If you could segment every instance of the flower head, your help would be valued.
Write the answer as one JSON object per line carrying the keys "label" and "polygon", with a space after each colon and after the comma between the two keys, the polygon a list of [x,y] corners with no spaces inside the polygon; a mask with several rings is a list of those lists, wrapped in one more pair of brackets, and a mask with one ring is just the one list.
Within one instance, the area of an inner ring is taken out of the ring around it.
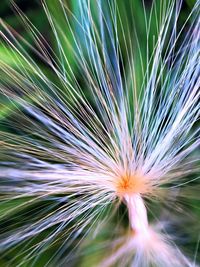
{"label": "flower head", "polygon": [[[189,195],[188,191],[194,194],[197,180],[198,160],[196,153],[200,142],[197,122],[200,112],[199,41],[200,34],[199,30],[200,22],[198,15],[199,1],[197,1],[183,27],[177,31],[182,1],[154,1],[148,12],[145,5],[137,4],[143,12],[143,29],[146,39],[141,42],[139,33],[134,17],[126,18],[125,14],[137,14],[134,4],[129,3],[131,11],[126,10],[128,4],[121,1],[79,0],[74,12],[64,0],[53,6],[50,1],[41,1],[47,19],[56,44],[54,48],[48,43],[46,35],[42,35],[14,2],[13,5],[31,36],[32,44],[1,20],[2,29],[1,34],[6,49],[12,56],[12,64],[0,59],[1,77],[1,95],[8,109],[10,104],[15,111],[6,120],[8,127],[3,128],[0,133],[1,156],[0,171],[2,204],[10,206],[1,216],[4,231],[1,235],[0,250],[11,255],[13,248],[19,248],[20,253],[10,262],[14,264],[22,259],[20,264],[37,264],[43,252],[54,248],[54,252],[43,265],[67,266],[74,261],[74,247],[79,247],[79,253],[91,234],[94,238],[114,224],[114,229],[107,234],[106,243],[102,247],[104,260],[97,263],[104,267],[115,264],[133,266],[194,266],[193,259],[189,260],[174,244],[173,236],[166,232],[168,221],[176,221],[175,213],[167,205]],[[121,220],[116,221],[116,214],[122,202],[127,208],[129,226],[125,227]],[[151,203],[156,203],[162,208],[151,218]],[[112,253],[106,258],[108,247]],[[188,25],[187,33],[181,34]],[[170,211],[170,216],[164,215]],[[152,31],[153,24],[157,25]]]}

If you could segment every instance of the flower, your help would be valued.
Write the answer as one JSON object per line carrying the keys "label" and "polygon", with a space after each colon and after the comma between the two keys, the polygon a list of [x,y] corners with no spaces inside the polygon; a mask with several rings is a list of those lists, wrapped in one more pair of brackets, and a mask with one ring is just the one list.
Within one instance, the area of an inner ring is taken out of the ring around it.
{"label": "flower", "polygon": [[[9,126],[0,132],[1,144],[1,191],[3,203],[11,207],[1,214],[3,232],[0,236],[1,240],[0,250],[10,255],[14,247],[20,251],[11,261],[12,264],[28,264],[37,265],[43,253],[55,247],[53,255],[49,256],[43,266],[67,266],[74,261],[74,247],[79,246],[78,255],[82,253],[80,248],[88,242],[89,233],[95,237],[107,227],[115,223],[113,232],[108,234],[107,242],[103,248],[113,252],[97,264],[105,267],[115,264],[133,266],[194,266],[195,262],[190,261],[174,244],[174,238],[167,231],[168,223],[176,221],[176,213],[163,207],[163,202],[170,203],[187,196],[189,191],[194,193],[197,180],[198,160],[195,154],[199,145],[199,129],[196,125],[200,110],[199,95],[199,26],[200,22],[197,12],[199,5],[198,0],[184,25],[192,18],[192,22],[183,39],[181,34],[185,27],[177,32],[181,1],[163,1],[159,7],[156,0],[148,13],[143,6],[146,42],[141,44],[136,22],[122,21],[124,9],[128,4],[114,1],[93,1],[79,0],[77,10],[73,12],[64,1],[59,1],[59,5],[53,5],[47,1],[41,1],[56,43],[56,50],[51,46],[46,39],[13,2],[13,5],[29,33],[34,44],[28,42],[1,19],[2,35],[7,52],[12,54],[13,65],[1,59],[0,64],[2,73],[1,84],[2,101],[8,101],[17,111],[5,120]],[[117,222],[115,217],[120,204],[125,203],[128,213],[129,228]],[[153,202],[157,203],[162,209],[155,216],[158,220],[151,218],[148,208]],[[164,216],[167,209],[170,213],[170,218]],[[150,28],[156,23],[155,31]],[[56,18],[56,11],[60,17]]]}

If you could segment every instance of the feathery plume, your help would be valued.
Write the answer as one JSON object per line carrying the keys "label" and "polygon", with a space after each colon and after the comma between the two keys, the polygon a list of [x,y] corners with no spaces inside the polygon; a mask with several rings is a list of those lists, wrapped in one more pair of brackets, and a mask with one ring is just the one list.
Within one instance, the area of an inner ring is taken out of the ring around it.
{"label": "feathery plume", "polygon": [[[193,256],[177,246],[176,232],[173,228],[186,229],[186,240],[189,240],[189,233],[186,208],[190,200],[199,201],[198,190],[198,164],[199,128],[197,123],[200,112],[200,71],[199,62],[200,22],[198,11],[200,2],[196,1],[191,13],[180,28],[179,19],[182,5],[182,1],[153,1],[149,10],[144,1],[135,1],[138,5],[138,11],[133,1],[85,0],[75,1],[74,10],[65,0],[55,1],[41,1],[49,27],[48,31],[43,35],[13,1],[13,6],[29,35],[30,42],[1,19],[1,29],[2,44],[11,57],[11,63],[0,58],[1,80],[1,95],[2,103],[11,114],[2,119],[0,135],[1,158],[0,167],[0,193],[2,206],[0,217],[1,222],[0,251],[9,258],[9,266],[82,266],[78,259],[89,253],[96,254],[97,262],[90,261],[86,266],[176,266],[197,266],[198,242]],[[199,228],[194,214],[190,219],[191,224]],[[55,46],[50,45],[50,35],[54,38]],[[119,215],[120,208],[125,215]],[[137,22],[137,15],[142,17]]]}

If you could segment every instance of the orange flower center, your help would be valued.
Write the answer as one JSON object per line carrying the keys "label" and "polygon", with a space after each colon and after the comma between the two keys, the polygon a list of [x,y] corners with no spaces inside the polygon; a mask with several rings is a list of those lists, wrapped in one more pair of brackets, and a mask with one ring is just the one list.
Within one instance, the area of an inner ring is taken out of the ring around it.
{"label": "orange flower center", "polygon": [[122,176],[117,180],[116,187],[117,194],[120,196],[124,196],[126,194],[133,194],[137,193],[144,194],[150,191],[150,185],[148,182],[148,178],[136,173],[135,173],[131,175],[127,174]]}

